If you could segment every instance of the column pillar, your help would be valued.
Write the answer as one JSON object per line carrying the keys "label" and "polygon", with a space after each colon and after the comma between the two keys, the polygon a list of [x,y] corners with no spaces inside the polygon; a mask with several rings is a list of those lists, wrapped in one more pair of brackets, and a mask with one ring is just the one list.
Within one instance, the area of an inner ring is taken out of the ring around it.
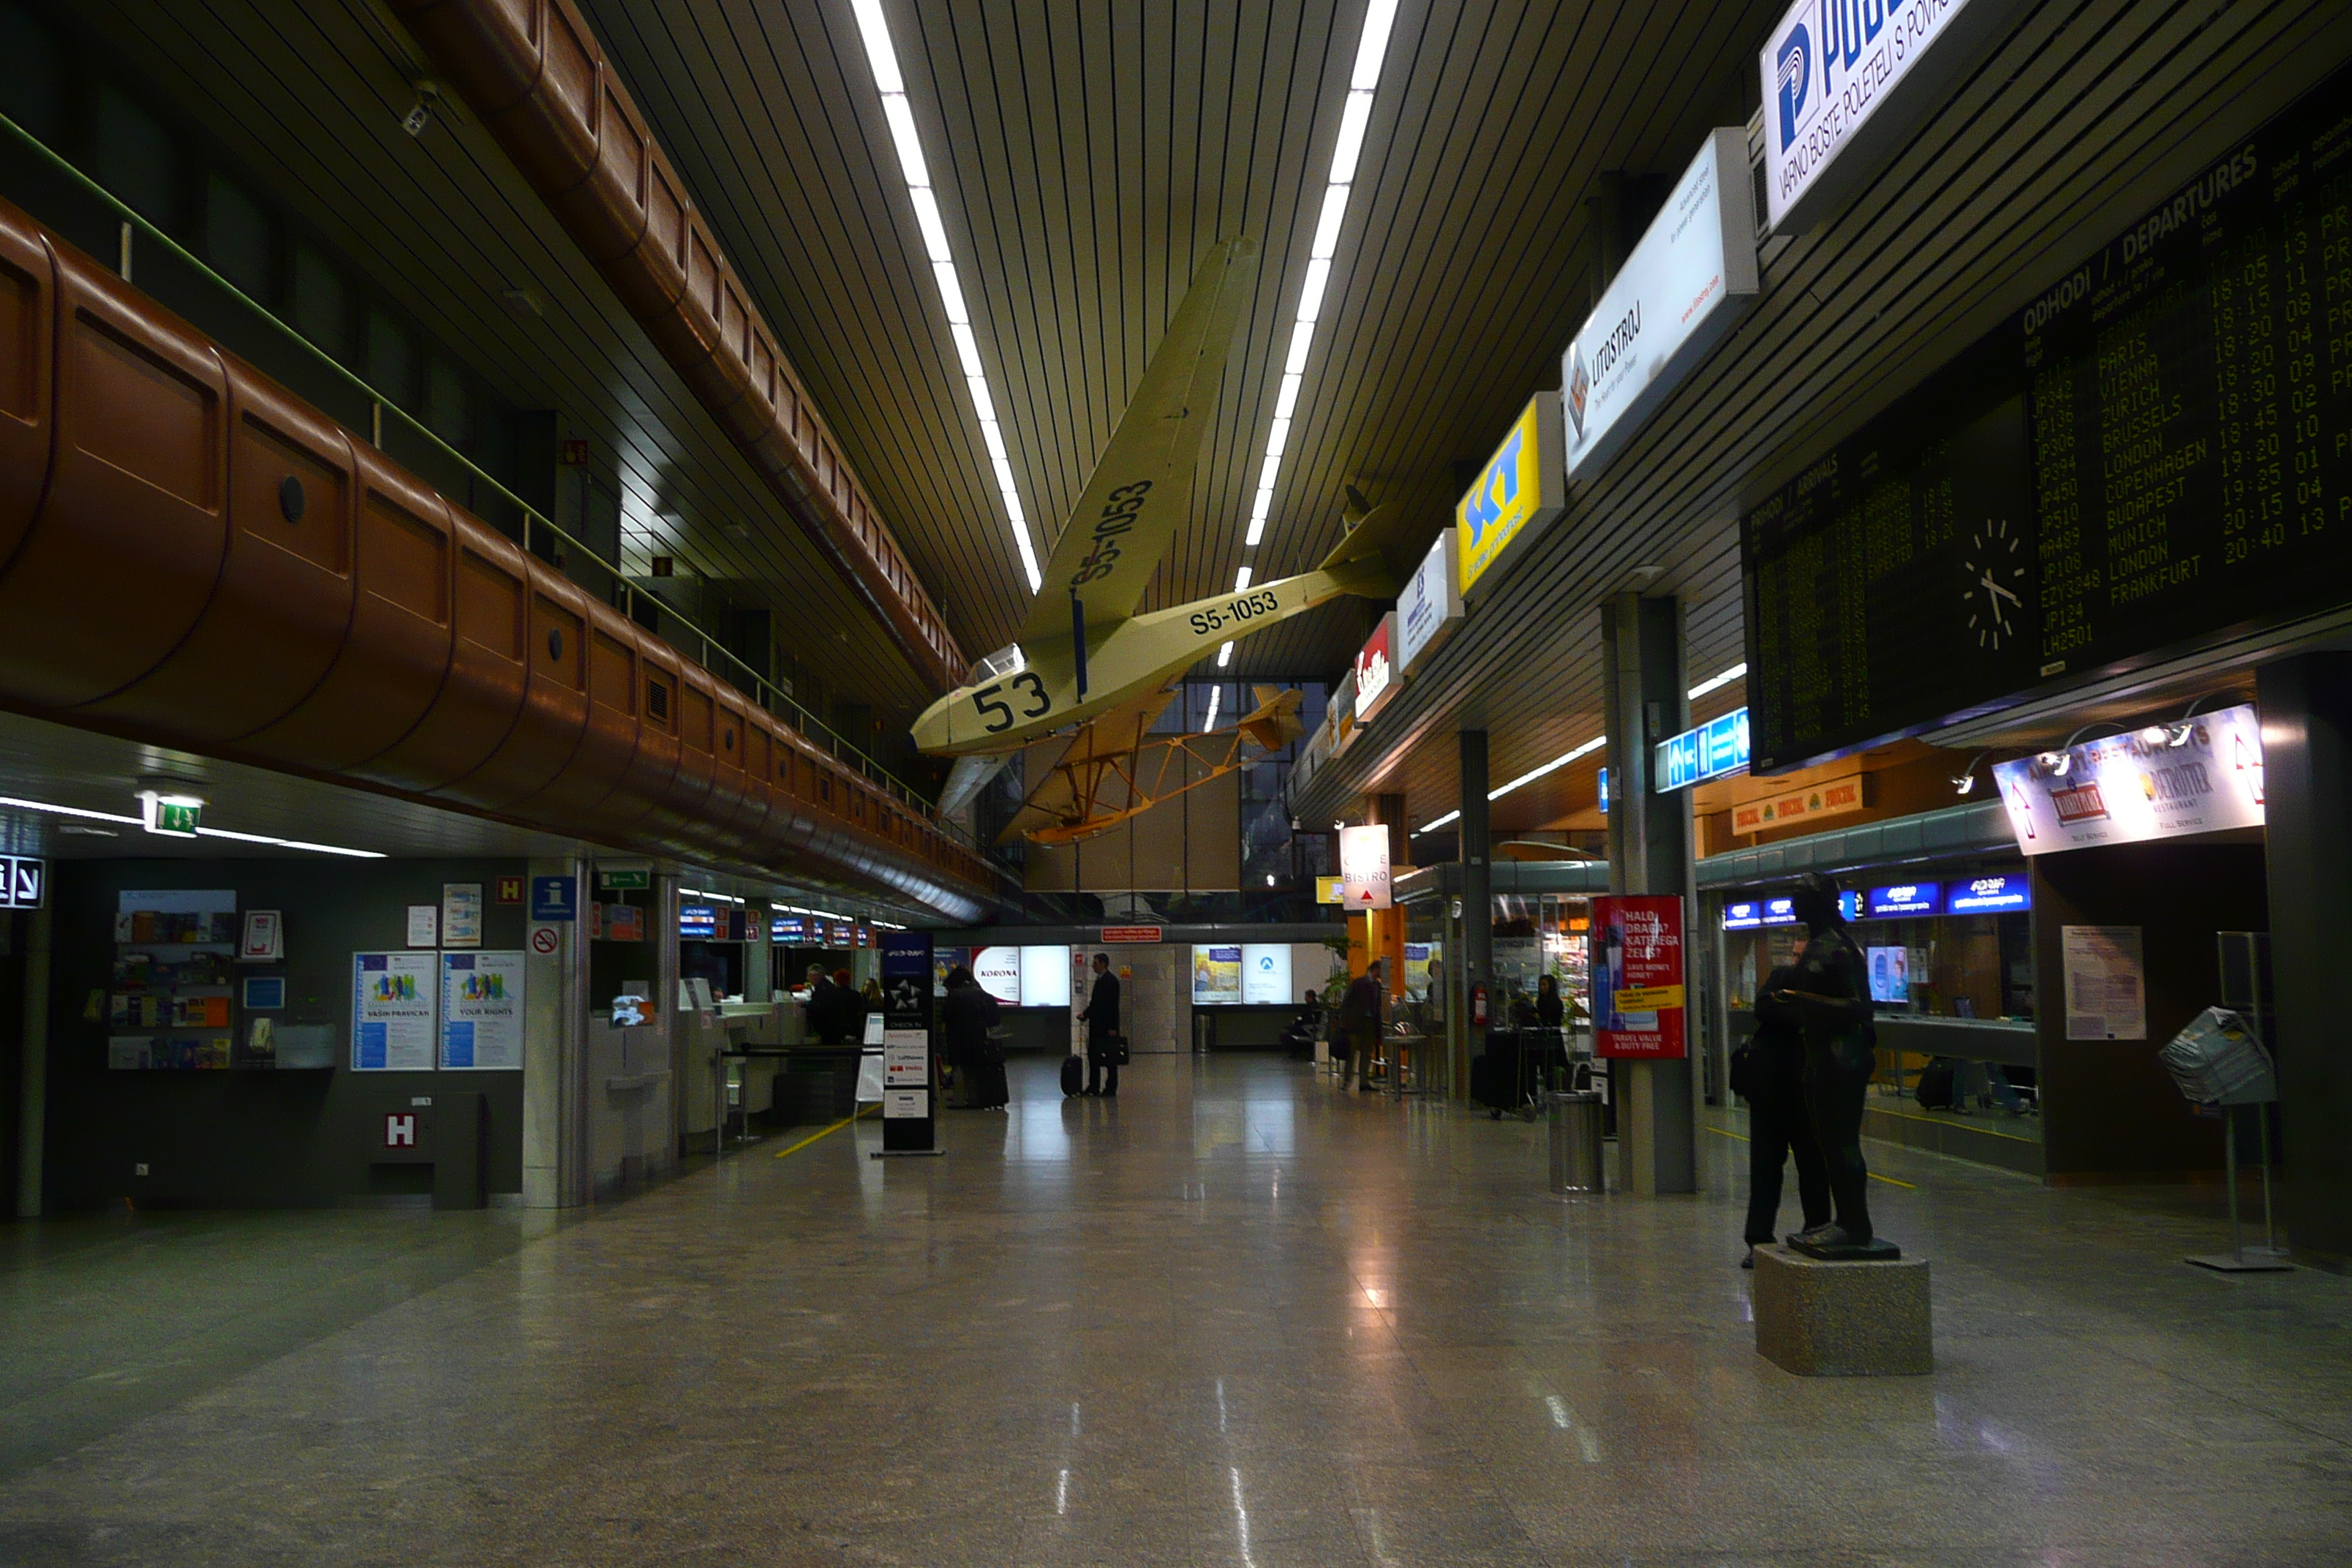
{"label": "column pillar", "polygon": [[17,1218],[38,1218],[44,1211],[46,1088],[47,1060],[52,914],[47,904],[30,912],[25,922],[24,986],[21,1037],[19,1155],[15,1210]]}
{"label": "column pillar", "polygon": [[1466,1093],[1469,1059],[1483,1049],[1484,1031],[1470,1019],[1472,986],[1488,985],[1491,1010],[1493,908],[1490,863],[1488,734],[1483,730],[1462,730],[1457,736],[1460,793],[1458,849],[1462,869],[1462,953],[1448,955],[1448,968],[1456,973],[1461,1002],[1454,1013],[1463,1020],[1456,1033],[1455,1079],[1459,1092]]}
{"label": "column pillar", "polygon": [[[1685,981],[1692,983],[1689,924],[1695,921],[1691,793],[1653,794],[1653,746],[1688,724],[1682,610],[1678,600],[1628,593],[1616,594],[1602,605],[1603,679],[1612,799],[1607,826],[1612,893],[1680,895],[1685,912]],[[1696,1063],[1688,1040],[1693,1011],[1685,1007],[1685,1059],[1662,1061],[1618,1061],[1613,1064],[1622,1176],[1629,1190],[1640,1196],[1696,1191]]]}
{"label": "column pillar", "polygon": [[[2258,670],[2256,689],[2263,737],[2266,876],[2285,1181],[2282,1192],[2291,1249],[2298,1260],[2341,1272],[2352,1268],[2352,1145],[2342,1131],[2352,1113],[2352,1061],[2342,1047],[2340,972],[2352,926],[2341,892],[2352,878],[2352,654],[2319,653],[2290,658]],[[2044,974],[2045,996],[2055,981]]]}
{"label": "column pillar", "polygon": [[[1391,999],[1402,998],[1406,993],[1404,968],[1405,914],[1401,904],[1384,911],[1373,911],[1367,938],[1371,958],[1387,961],[1386,979],[1387,992]],[[1383,794],[1374,796],[1371,822],[1385,827],[1392,876],[1412,864],[1412,850],[1405,818],[1404,796],[1401,794]]]}
{"label": "column pillar", "polygon": [[[650,916],[656,928],[649,937],[656,942],[654,982],[655,1038],[640,1049],[639,1060],[667,1063],[669,1070],[660,1125],[669,1128],[666,1149],[649,1152],[648,1170],[671,1169],[685,1150],[687,1114],[683,1090],[689,1079],[686,1060],[689,1033],[683,1024],[679,1008],[680,971],[678,947],[679,877],[672,871],[656,871]],[[724,1128],[723,1105],[720,1124]]]}
{"label": "column pillar", "polygon": [[[589,1067],[586,1031],[589,942],[583,920],[546,922],[558,932],[555,952],[543,955],[527,944],[522,1131],[523,1147],[523,1199],[526,1208],[576,1207],[590,1201],[586,1079]],[[586,863],[577,858],[536,858],[526,864],[529,878],[560,877],[572,883],[571,908],[585,918]],[[526,930],[535,930],[542,923],[532,919]]]}

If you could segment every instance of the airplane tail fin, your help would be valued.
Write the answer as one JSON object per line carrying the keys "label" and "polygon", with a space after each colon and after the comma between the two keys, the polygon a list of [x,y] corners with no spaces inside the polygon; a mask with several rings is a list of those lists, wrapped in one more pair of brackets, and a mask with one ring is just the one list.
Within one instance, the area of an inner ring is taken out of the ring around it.
{"label": "airplane tail fin", "polygon": [[1349,508],[1342,512],[1351,526],[1338,546],[1319,563],[1319,569],[1342,577],[1347,592],[1370,597],[1386,597],[1394,595],[1411,571],[1402,537],[1405,514],[1402,506],[1392,502],[1363,511],[1354,510],[1364,499],[1350,486],[1348,490]]}

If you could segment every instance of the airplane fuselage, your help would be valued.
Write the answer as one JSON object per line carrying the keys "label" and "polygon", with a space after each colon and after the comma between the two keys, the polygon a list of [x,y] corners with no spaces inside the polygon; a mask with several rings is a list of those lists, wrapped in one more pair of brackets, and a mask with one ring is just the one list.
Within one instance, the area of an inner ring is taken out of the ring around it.
{"label": "airplane fuselage", "polygon": [[912,727],[916,745],[928,755],[952,755],[1008,750],[1102,713],[1141,690],[1163,682],[1213,654],[1221,644],[1308,609],[1357,587],[1358,567],[1314,571],[1127,619],[1087,637],[1087,691],[1080,700],[1070,637],[1035,638],[1022,645],[1026,667],[1011,674],[959,688],[929,707]]}

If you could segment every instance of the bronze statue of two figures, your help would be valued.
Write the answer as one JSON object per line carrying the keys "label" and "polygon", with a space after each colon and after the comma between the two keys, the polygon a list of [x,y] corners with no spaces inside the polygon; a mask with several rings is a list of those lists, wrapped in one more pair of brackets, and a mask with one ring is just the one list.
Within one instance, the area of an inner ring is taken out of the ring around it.
{"label": "bronze statue of two figures", "polygon": [[1803,1043],[1803,1098],[1807,1121],[1824,1162],[1832,1204],[1832,1219],[1787,1237],[1790,1248],[1818,1259],[1889,1260],[1900,1258],[1900,1247],[1874,1235],[1866,1200],[1868,1174],[1859,1140],[1865,1094],[1875,1067],[1865,959],[1846,927],[1835,886],[1817,878],[1794,895],[1793,913],[1809,930],[1807,943],[1796,961],[1797,983],[1784,993],[1799,1010]]}

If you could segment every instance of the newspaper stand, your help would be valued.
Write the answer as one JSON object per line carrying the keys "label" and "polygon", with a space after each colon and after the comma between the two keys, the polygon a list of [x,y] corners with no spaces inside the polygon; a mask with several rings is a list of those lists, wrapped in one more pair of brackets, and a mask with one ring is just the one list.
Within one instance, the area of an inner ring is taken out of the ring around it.
{"label": "newspaper stand", "polygon": [[[2230,1253],[2189,1256],[2187,1263],[2222,1272],[2283,1271],[2294,1267],[2276,1242],[2267,1106],[2276,1099],[2274,1068],[2252,1024],[2236,1012],[2219,1006],[2207,1008],[2158,1053],[2185,1096],[2196,1104],[2216,1107],[2224,1122],[2225,1183],[2232,1247]],[[2238,1111],[2248,1105],[2256,1108],[2266,1246],[2250,1248],[2244,1244],[2238,1191]]]}

